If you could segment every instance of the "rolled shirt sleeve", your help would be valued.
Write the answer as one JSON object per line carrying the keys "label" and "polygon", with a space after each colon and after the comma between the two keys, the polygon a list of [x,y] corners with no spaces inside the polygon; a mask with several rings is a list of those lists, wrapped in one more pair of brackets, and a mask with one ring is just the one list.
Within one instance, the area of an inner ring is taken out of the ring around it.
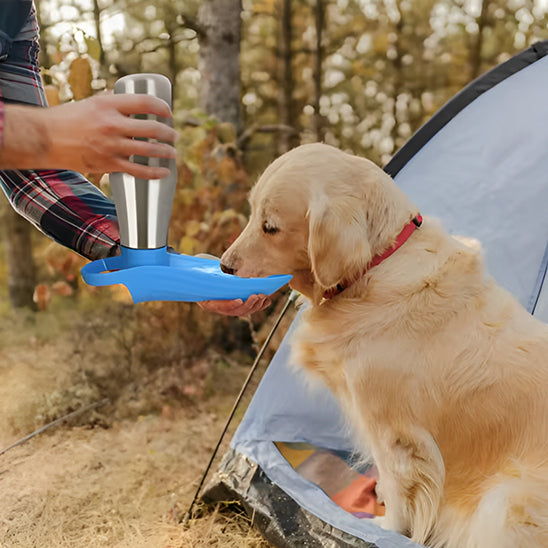
{"label": "rolled shirt sleeve", "polygon": [[[119,246],[118,225],[114,203],[81,174],[64,170],[46,171],[10,170],[0,172],[0,187],[6,195],[14,209],[50,238],[85,257],[93,260],[116,254]],[[5,41],[0,59],[0,146],[2,146],[3,126],[3,109],[2,96],[6,101],[23,103],[46,107],[47,103],[38,65],[38,28],[34,5],[24,23],[7,48]]]}
{"label": "rolled shirt sleeve", "polygon": [[118,225],[114,203],[106,198],[96,187],[76,172],[66,171],[58,171],[7,170],[0,173],[0,185],[15,210],[46,235],[62,245],[91,260],[112,256],[117,253],[119,242]]}

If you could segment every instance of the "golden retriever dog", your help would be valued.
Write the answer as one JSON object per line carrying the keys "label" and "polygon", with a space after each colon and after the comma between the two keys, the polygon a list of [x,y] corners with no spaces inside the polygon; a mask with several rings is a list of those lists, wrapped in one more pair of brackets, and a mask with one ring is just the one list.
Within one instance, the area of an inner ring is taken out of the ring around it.
{"label": "golden retriever dog", "polygon": [[296,330],[292,344],[293,361],[311,377],[321,379],[338,398],[359,447],[372,456],[379,471],[378,497],[385,502],[386,514],[378,523],[430,546],[452,548],[548,548],[548,326],[534,319],[513,297],[485,273],[479,249],[445,233],[435,219],[424,217],[421,227],[419,210],[381,169],[369,161],[320,143],[301,146],[281,156],[267,168],[250,193],[251,214],[248,225],[220,259],[224,271],[243,277],[293,274],[291,285],[310,301]]}

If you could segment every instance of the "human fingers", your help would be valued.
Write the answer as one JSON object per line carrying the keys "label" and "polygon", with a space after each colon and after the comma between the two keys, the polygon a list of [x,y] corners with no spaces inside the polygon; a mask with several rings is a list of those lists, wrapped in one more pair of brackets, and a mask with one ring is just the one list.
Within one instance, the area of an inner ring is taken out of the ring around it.
{"label": "human fingers", "polygon": [[117,109],[121,113],[127,116],[138,114],[153,114],[165,118],[170,118],[172,115],[169,105],[161,99],[150,95],[142,94],[113,94],[106,96],[101,96],[101,99],[106,98],[110,105]]}
{"label": "human fingers", "polygon": [[260,311],[267,307],[271,302],[269,298],[262,294],[256,294],[249,297],[241,307],[244,310],[241,314],[252,314],[256,312]]}
{"label": "human fingers", "polygon": [[197,303],[200,307],[204,311],[222,314],[224,315],[237,316],[240,309],[243,305],[242,299],[237,299],[233,300],[212,300],[202,301]]}
{"label": "human fingers", "polygon": [[257,295],[251,295],[244,303],[242,299],[230,300],[217,300],[203,301],[197,304],[205,311],[234,316],[243,316],[257,312],[267,307],[271,302],[269,298],[264,295],[261,294]]}
{"label": "human fingers", "polygon": [[135,163],[125,158],[119,158],[109,171],[112,172],[114,171],[126,173],[138,179],[162,179],[169,176],[171,172],[169,168],[149,166]]}
{"label": "human fingers", "polygon": [[155,139],[161,141],[173,143],[178,139],[178,132],[174,129],[163,123],[153,120],[142,120],[130,118],[127,118],[123,123],[121,127],[124,134],[129,137]]}
{"label": "human fingers", "polygon": [[118,156],[125,158],[135,155],[144,157],[165,158],[176,158],[176,152],[175,148],[168,144],[128,139],[126,138],[121,140],[113,150]]}

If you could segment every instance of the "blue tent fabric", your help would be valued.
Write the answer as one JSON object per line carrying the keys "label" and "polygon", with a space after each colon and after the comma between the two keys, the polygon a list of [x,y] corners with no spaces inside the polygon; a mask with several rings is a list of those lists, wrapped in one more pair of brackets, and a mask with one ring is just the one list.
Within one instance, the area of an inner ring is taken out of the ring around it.
{"label": "blue tent fabric", "polygon": [[[548,98],[548,41],[537,44],[473,82],[437,113],[394,157],[385,169],[418,206],[423,214],[438,217],[448,232],[476,238],[481,242],[489,272],[532,313],[544,321],[548,320],[548,285],[546,272],[548,263]],[[331,527],[345,532],[367,545],[382,548],[418,546],[405,537],[381,529],[368,519],[359,519],[337,506],[319,487],[299,476],[283,457],[273,442],[304,442],[331,449],[352,451],[351,438],[346,430],[338,405],[327,389],[316,386],[312,391],[289,363],[290,328],[261,382],[251,403],[231,443],[230,462],[237,456],[261,470],[267,478],[301,508]],[[267,505],[263,489],[261,501],[254,501],[233,482],[231,493],[247,497],[247,505],[260,512]],[[301,546],[296,543],[278,534],[275,544],[279,546]],[[231,475],[230,466],[221,465],[221,473],[225,479]],[[325,541],[317,546],[339,546]]]}
{"label": "blue tent fabric", "polygon": [[[477,238],[482,243],[489,272],[530,311],[534,312],[545,276],[548,257],[548,216],[545,211],[548,195],[548,166],[546,160],[548,137],[548,102],[545,97],[548,86],[548,42],[541,42],[520,56],[509,61],[486,75],[485,80],[497,82],[494,87],[483,89],[483,78],[468,87],[481,87],[482,93],[476,96],[467,88],[455,98],[460,108],[447,122],[445,112],[455,110],[451,101],[440,113],[442,128],[437,115],[431,121],[436,132],[418,151],[412,138],[385,168],[392,175],[397,183],[419,206],[422,212],[439,218],[450,233]],[[511,67],[521,69],[512,74],[507,74]],[[426,133],[429,123],[416,134]],[[462,106],[465,97],[473,100]],[[524,65],[524,58],[534,62]]]}
{"label": "blue tent fabric", "polygon": [[289,361],[289,339],[298,319],[298,315],[269,366],[245,415],[231,443],[232,448],[259,464],[269,479],[290,495],[298,504],[331,525],[348,532],[356,537],[373,543],[380,548],[418,546],[405,537],[383,530],[366,519],[358,519],[340,508],[318,487],[297,474],[274,446],[272,441],[297,442],[306,442],[319,447],[350,451],[354,448],[346,431],[340,409],[330,392],[321,386],[312,388],[306,385],[304,378],[293,369]]}
{"label": "blue tent fabric", "polygon": [[441,129],[465,108],[482,94],[492,89],[507,78],[514,75],[524,68],[528,67],[548,54],[548,41],[542,41],[534,44],[529,48],[508,60],[487,73],[481,76],[469,84],[460,92],[440,109],[424,126],[420,128],[394,156],[384,169],[394,178],[399,172],[415,154],[435,136],[437,132]]}

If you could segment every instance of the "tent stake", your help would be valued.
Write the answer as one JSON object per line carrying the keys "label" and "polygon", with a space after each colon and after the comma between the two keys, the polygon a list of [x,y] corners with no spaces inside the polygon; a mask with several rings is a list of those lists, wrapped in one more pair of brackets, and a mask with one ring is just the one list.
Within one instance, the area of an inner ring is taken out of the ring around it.
{"label": "tent stake", "polygon": [[247,388],[257,368],[259,363],[282,319],[290,305],[295,302],[298,296],[298,292],[292,290],[284,306],[272,328],[256,357],[245,381],[237,397],[224,427],[206,468],[202,476],[191,503],[181,522],[185,526],[191,517],[191,513],[198,498],[200,492],[222,442],[231,422]]}

